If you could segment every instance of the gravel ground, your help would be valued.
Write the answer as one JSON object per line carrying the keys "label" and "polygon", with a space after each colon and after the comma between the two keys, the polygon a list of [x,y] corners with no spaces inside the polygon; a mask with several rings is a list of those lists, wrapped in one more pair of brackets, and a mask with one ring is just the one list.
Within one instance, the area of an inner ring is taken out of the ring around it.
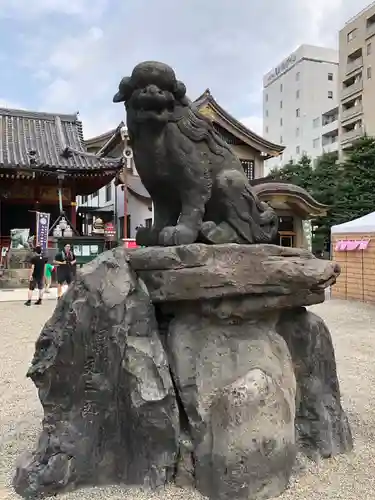
{"label": "gravel ground", "polygon": [[[375,350],[375,307],[364,304],[333,300],[311,308],[325,319],[332,332],[335,347],[344,406],[348,412],[355,440],[355,452],[316,464],[307,463],[304,471],[292,480],[290,488],[278,500],[327,500],[346,499],[374,500],[375,496],[375,373],[373,357]],[[24,376],[34,351],[34,343],[43,324],[52,312],[54,305],[52,300],[39,307],[25,308],[22,303],[0,303],[0,330],[1,334],[0,367],[0,500],[20,498],[12,491],[11,482],[16,458],[22,451],[32,448],[40,430],[41,410],[33,384]],[[160,500],[198,500],[203,498],[195,492],[171,488],[155,493],[122,487],[107,487],[82,490],[59,496],[65,500],[85,499]]]}

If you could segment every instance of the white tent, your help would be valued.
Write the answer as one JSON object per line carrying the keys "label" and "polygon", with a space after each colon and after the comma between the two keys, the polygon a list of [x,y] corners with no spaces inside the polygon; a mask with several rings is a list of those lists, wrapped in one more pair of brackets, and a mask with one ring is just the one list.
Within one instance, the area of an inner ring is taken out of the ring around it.
{"label": "white tent", "polygon": [[343,234],[364,233],[368,233],[375,232],[375,211],[362,217],[337,225],[331,226],[331,234]]}

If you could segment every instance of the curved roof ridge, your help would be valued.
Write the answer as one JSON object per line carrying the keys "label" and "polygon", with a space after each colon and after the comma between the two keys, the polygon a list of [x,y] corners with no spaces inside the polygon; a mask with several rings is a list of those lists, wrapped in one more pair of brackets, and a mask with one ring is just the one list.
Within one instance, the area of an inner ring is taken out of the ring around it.
{"label": "curved roof ridge", "polygon": [[98,135],[85,139],[85,143],[90,142],[94,142],[108,138],[110,138],[119,131],[122,126],[125,124],[122,120],[117,126],[113,128],[106,132],[104,132]]}
{"label": "curved roof ridge", "polygon": [[220,105],[215,99],[209,89],[207,87],[206,91],[194,102],[198,105],[203,104],[204,101],[212,105],[216,112],[220,115],[225,119],[230,122],[237,128],[246,136],[250,139],[264,146],[268,149],[278,153],[281,153],[285,148],[284,146],[274,143],[268,140],[252,131],[244,125],[232,115],[223,108]]}
{"label": "curved roof ridge", "polygon": [[32,119],[53,120],[58,117],[63,121],[68,121],[72,122],[79,121],[78,112],[74,113],[64,113],[37,111],[22,109],[8,108],[4,107],[0,107],[0,115],[4,116],[19,117]]}

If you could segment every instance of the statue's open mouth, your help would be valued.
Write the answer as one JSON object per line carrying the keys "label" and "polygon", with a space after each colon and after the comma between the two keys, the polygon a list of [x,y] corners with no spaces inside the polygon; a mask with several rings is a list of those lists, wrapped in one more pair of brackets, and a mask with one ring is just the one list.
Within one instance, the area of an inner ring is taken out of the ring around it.
{"label": "statue's open mouth", "polygon": [[137,97],[134,103],[134,107],[136,110],[138,115],[142,115],[143,117],[150,116],[150,117],[161,116],[169,111],[173,111],[174,105],[174,100],[172,96],[163,92],[156,93],[152,92],[141,92]]}

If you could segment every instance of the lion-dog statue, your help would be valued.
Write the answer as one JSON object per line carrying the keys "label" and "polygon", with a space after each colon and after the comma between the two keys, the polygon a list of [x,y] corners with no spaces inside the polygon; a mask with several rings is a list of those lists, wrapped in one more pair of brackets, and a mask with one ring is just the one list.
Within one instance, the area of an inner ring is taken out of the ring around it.
{"label": "lion-dog statue", "polygon": [[129,141],[133,150],[135,165],[143,184],[151,196],[154,207],[154,222],[151,228],[139,228],[136,237],[136,244],[146,246],[173,246],[201,242],[213,244],[230,243],[252,244],[257,243],[272,243],[277,235],[278,217],[268,204],[260,201],[252,190],[241,164],[229,145],[217,134],[211,122],[198,111],[187,97],[185,85],[176,79],[173,69],[167,65],[159,62],[147,61],[137,65],[130,76],[122,79],[112,101],[125,103]]}

